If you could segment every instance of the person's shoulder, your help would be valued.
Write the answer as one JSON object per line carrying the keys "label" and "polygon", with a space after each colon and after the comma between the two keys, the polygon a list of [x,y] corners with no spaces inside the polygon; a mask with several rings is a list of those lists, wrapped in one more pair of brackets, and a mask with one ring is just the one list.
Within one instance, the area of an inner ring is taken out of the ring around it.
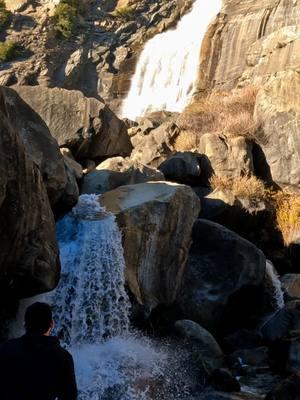
{"label": "person's shoulder", "polygon": [[72,361],[73,359],[73,358],[70,352],[63,347],[61,345],[57,339],[57,346],[55,346],[57,354],[63,359],[67,361]]}

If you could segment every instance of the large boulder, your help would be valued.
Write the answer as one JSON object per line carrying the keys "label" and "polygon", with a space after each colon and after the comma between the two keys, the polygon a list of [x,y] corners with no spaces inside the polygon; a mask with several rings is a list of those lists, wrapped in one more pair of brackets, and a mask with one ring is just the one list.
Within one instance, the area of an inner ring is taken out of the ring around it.
{"label": "large boulder", "polygon": [[201,171],[201,155],[196,153],[190,152],[178,152],[166,160],[159,166],[159,170],[163,173],[167,180],[178,182],[178,183],[194,185],[201,183],[200,181]]}
{"label": "large boulder", "polygon": [[133,161],[129,158],[125,159],[121,157],[115,157],[106,160],[97,166],[96,169],[85,175],[81,189],[82,193],[86,193],[91,194],[91,193],[100,194],[114,189],[120,186],[134,184],[143,183],[149,181],[164,181],[164,175],[159,171],[153,168],[147,167],[139,162]]}
{"label": "large boulder", "polygon": [[288,299],[292,300],[290,299],[300,300],[300,274],[286,274],[281,277],[281,281],[283,289]]}
{"label": "large boulder", "polygon": [[156,168],[164,161],[169,157],[175,152],[175,140],[178,135],[180,131],[177,125],[172,121],[166,121],[157,128],[152,130],[149,134],[145,135],[141,133],[137,134],[132,138],[132,142],[134,147],[131,157],[134,160],[146,165],[150,165]]}
{"label": "large boulder", "polygon": [[255,117],[262,129],[262,134],[258,137],[258,141],[264,153],[269,166],[273,181],[283,188],[290,187],[300,191],[300,165],[298,161],[300,156],[300,138],[299,134],[300,114],[300,72],[297,70],[282,74],[275,74],[269,81],[258,93],[255,109]]}
{"label": "large boulder", "polygon": [[300,331],[300,300],[296,300],[287,303],[284,308],[280,310],[275,314],[266,322],[262,328],[262,332],[266,340],[273,342],[281,339],[289,335],[290,332],[295,331]]}
{"label": "large boulder", "polygon": [[[37,135],[40,125],[34,126],[37,119],[29,107],[23,109],[23,102],[11,91],[7,91],[8,97],[4,96],[4,90],[1,88],[0,95],[0,249],[0,280],[1,302],[11,295],[15,297],[30,296],[45,291],[53,289],[58,283],[60,268],[55,232],[55,223],[42,177],[42,171],[33,160],[21,138],[24,133],[19,131],[32,125]],[[28,121],[26,125],[25,111],[28,110]],[[43,130],[41,129],[41,137],[43,137]],[[20,115],[20,121],[16,121]],[[28,134],[32,135],[30,129]],[[12,104],[7,104],[10,100]],[[16,115],[12,113],[13,109]]]}
{"label": "large boulder", "polygon": [[297,375],[292,375],[279,383],[265,398],[265,400],[299,400],[300,398],[300,377]]}
{"label": "large boulder", "polygon": [[204,364],[210,372],[223,366],[224,362],[224,356],[222,351],[219,345],[213,336],[205,329],[198,324],[192,321],[188,320],[180,320],[175,323],[175,329],[181,337],[190,341],[191,341],[191,345],[193,354],[197,356]]}
{"label": "large boulder", "polygon": [[126,279],[131,290],[139,302],[145,305],[149,311],[161,304],[170,304],[175,300],[178,288],[180,284],[191,242],[191,234],[193,225],[199,213],[200,207],[199,200],[189,187],[168,182],[151,182],[135,185],[122,186],[101,196],[100,203],[116,215],[117,222],[123,233],[123,243],[126,266]]}
{"label": "large boulder", "polygon": [[24,144],[27,155],[41,171],[41,175],[45,184],[51,204],[54,205],[59,200],[63,193],[67,182],[67,178],[64,165],[64,161],[56,141],[51,135],[48,128],[42,119],[29,105],[25,103],[15,91],[1,86],[0,91],[0,97],[1,109],[15,129],[20,138]]}
{"label": "large boulder", "polygon": [[203,166],[203,172],[208,178],[213,173],[219,176],[236,177],[243,175],[251,175],[254,171],[252,151],[252,143],[243,136],[231,137],[227,137],[213,133],[205,133],[200,138],[197,150],[206,156],[209,161],[205,169]]}
{"label": "large boulder", "polygon": [[62,88],[51,88],[36,86],[15,86],[15,88],[23,99],[42,117],[49,127],[51,133],[56,139],[60,146],[68,147],[73,150],[73,154],[78,158],[86,158],[109,157],[117,155],[127,156],[131,153],[132,147],[124,122],[119,119],[103,102],[94,98],[87,98],[79,91],[60,89]]}
{"label": "large boulder", "polygon": [[195,224],[193,230],[193,242],[184,274],[182,286],[177,301],[179,306],[186,317],[199,323],[211,332],[220,334],[225,331],[239,327],[257,317],[261,306],[263,291],[262,287],[264,282],[266,267],[266,260],[264,254],[251,243],[224,227],[215,223],[200,219]]}

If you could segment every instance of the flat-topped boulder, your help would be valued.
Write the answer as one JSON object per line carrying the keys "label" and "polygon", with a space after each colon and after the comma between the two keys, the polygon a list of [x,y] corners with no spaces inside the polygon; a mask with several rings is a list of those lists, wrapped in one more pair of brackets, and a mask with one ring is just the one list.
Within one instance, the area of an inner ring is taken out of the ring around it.
{"label": "flat-topped boulder", "polygon": [[149,182],[135,185],[122,186],[101,196],[100,202],[109,211],[115,214],[119,226],[123,234],[123,242],[126,265],[126,279],[130,288],[140,303],[146,306],[150,310],[160,304],[169,304],[174,301],[180,284],[191,242],[192,227],[200,211],[200,203],[198,198],[188,186],[167,182]]}

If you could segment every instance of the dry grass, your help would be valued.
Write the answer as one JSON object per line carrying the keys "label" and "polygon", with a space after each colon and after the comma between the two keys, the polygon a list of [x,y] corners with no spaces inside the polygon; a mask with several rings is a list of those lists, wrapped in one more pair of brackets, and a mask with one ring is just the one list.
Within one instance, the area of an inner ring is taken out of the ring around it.
{"label": "dry grass", "polygon": [[300,228],[300,195],[284,192],[277,192],[273,197],[276,219],[277,226],[282,235],[285,246],[289,246],[293,240],[295,234]]}
{"label": "dry grass", "polygon": [[246,199],[252,202],[256,202],[265,201],[267,198],[267,191],[263,182],[254,176],[243,176],[231,178],[224,176],[219,176],[213,175],[210,179],[210,186],[214,189],[225,191],[229,191],[238,198],[242,199]]}
{"label": "dry grass", "polygon": [[255,213],[255,208],[259,203],[264,202],[266,208],[274,217],[278,231],[281,233],[284,245],[288,247],[292,242],[295,237],[295,235],[300,229],[300,195],[283,191],[276,191],[267,189],[262,181],[253,176],[248,177],[246,176],[235,178],[231,178],[224,176],[217,176],[215,175],[211,177],[210,182],[212,189],[217,189],[226,192],[230,192],[238,199],[247,200],[251,210],[252,209]]}
{"label": "dry grass", "polygon": [[190,151],[196,148],[197,148],[198,143],[197,142],[197,137],[194,132],[188,131],[181,131],[175,140],[174,147],[176,151]]}
{"label": "dry grass", "polygon": [[253,140],[258,127],[255,122],[253,116],[256,98],[258,91],[258,87],[249,86],[249,87],[229,93],[223,92],[215,92],[207,98],[198,101],[188,106],[181,115],[178,120],[179,127],[183,130],[188,130],[196,132],[200,134],[211,132],[221,132],[228,136],[243,136]]}

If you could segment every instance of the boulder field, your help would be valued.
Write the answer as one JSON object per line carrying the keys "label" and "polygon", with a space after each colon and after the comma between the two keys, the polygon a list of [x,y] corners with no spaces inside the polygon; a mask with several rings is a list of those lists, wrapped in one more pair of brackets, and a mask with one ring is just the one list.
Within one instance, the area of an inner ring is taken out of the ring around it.
{"label": "boulder field", "polygon": [[[4,325],[4,314],[14,300],[52,290],[60,279],[60,265],[54,222],[72,208],[81,193],[98,194],[101,205],[114,214],[122,234],[126,271],[126,285],[132,304],[132,322],[154,335],[170,335],[185,344],[206,372],[207,388],[193,400],[259,400],[299,400],[300,348],[300,270],[299,266],[300,174],[299,106],[300,102],[300,0],[224,0],[222,10],[210,25],[204,38],[193,102],[181,113],[157,112],[139,118],[135,121],[123,120],[116,114],[127,92],[140,53],[146,40],[173,26],[192,5],[193,1],[89,1],[78,36],[61,41],[55,36],[52,24],[54,1],[36,2],[7,0],[8,8],[15,12],[5,34],[8,39],[17,40],[29,51],[17,60],[0,65],[0,92],[0,326]],[[126,18],[115,11],[125,8],[131,11]],[[248,387],[255,387],[256,394],[246,392]]]}

